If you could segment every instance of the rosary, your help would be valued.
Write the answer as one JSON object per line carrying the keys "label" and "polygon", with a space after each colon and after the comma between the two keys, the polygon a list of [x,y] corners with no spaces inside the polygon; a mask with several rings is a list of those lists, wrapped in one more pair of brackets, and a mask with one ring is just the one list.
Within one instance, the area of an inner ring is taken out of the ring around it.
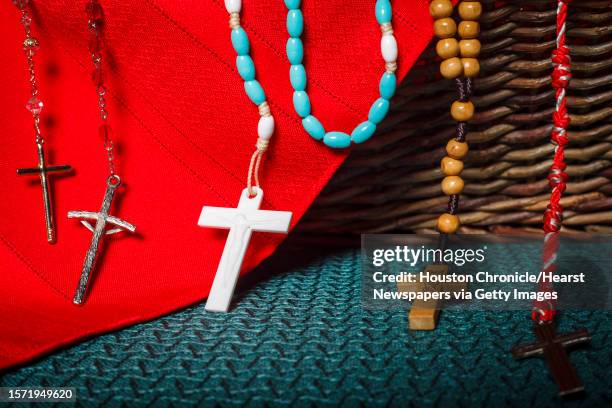
{"label": "rosary", "polygon": [[[123,231],[135,232],[135,226],[114,216],[109,215],[111,205],[116,192],[121,184],[121,178],[116,174],[113,154],[114,146],[108,123],[108,112],[106,108],[106,89],[104,85],[102,71],[102,52],[101,33],[103,22],[103,11],[97,0],[91,0],[86,7],[86,12],[88,16],[88,27],[90,31],[89,49],[94,68],[92,76],[98,98],[98,105],[101,121],[99,128],[99,133],[104,141],[104,147],[106,151],[109,175],[106,181],[106,191],[99,212],[81,211],[70,211],[67,217],[80,219],[81,224],[87,228],[93,235],[90,246],[86,254],[83,267],[74,298],[73,303],[78,305],[83,303],[92,272],[95,266],[96,260],[102,240],[105,235],[111,235]],[[111,228],[107,229],[108,224]]]}
{"label": "rosary", "polygon": [[[470,99],[472,95],[472,79],[480,73],[480,66],[477,58],[480,52],[481,44],[477,38],[480,31],[478,20],[482,12],[481,2],[462,1],[457,8],[462,21],[457,25],[453,16],[454,7],[450,0],[431,0],[429,11],[434,20],[434,31],[439,40],[436,45],[436,52],[441,59],[440,72],[444,78],[454,80],[459,98],[451,104],[450,115],[457,123],[455,137],[446,144],[446,155],[441,161],[441,170],[444,175],[441,185],[442,192],[448,196],[447,211],[437,219],[437,229],[440,234],[439,247],[444,249],[449,234],[455,234],[461,224],[457,214],[459,206],[459,195],[464,187],[464,182],[460,175],[464,167],[463,158],[467,155],[468,145],[466,141],[467,123],[473,117],[475,108]],[[409,328],[413,330],[432,330],[436,328],[440,307],[437,301],[414,300],[408,316]],[[443,263],[427,265],[425,271],[430,274],[443,275],[449,273],[449,266]],[[422,281],[415,284],[402,284],[399,291],[422,291],[436,288],[424,287]],[[455,287],[445,284],[447,290],[459,291],[466,285],[462,284]],[[456,38],[458,32],[460,40]]]}
{"label": "rosary", "polygon": [[34,126],[35,142],[37,149],[38,162],[37,167],[29,168],[22,168],[17,170],[17,174],[21,175],[34,174],[39,175],[42,192],[44,214],[46,235],[47,242],[54,243],[56,239],[55,227],[50,188],[49,182],[48,173],[67,172],[73,169],[68,165],[61,165],[53,166],[47,165],[44,147],[44,138],[41,133],[40,122],[40,114],[44,105],[39,96],[39,92],[37,84],[34,60],[34,56],[39,48],[39,41],[32,36],[31,26],[32,20],[27,8],[29,0],[14,0],[13,2],[19,10],[21,14],[21,23],[25,32],[25,39],[23,43],[23,49],[27,59],[30,87],[31,87],[30,98],[26,105],[26,109],[32,114]]}
{"label": "rosary", "polygon": [[[264,232],[287,233],[292,217],[291,212],[259,210],[263,197],[263,190],[260,186],[258,174],[262,158],[274,131],[274,121],[262,86],[256,79],[256,69],[250,54],[250,44],[247,33],[240,25],[241,0],[225,0],[225,7],[230,16],[231,42],[237,55],[236,64],[238,72],[243,81],[246,94],[258,108],[260,115],[256,148],[251,158],[247,178],[247,186],[242,192],[237,208],[203,207],[198,223],[202,227],[230,229],[205,308],[209,311],[226,312],[229,307],[252,232],[257,231]],[[376,0],[375,14],[382,31],[381,49],[386,69],[380,81],[380,98],[373,103],[368,115],[368,120],[358,125],[351,134],[337,131],[326,132],[320,121],[311,114],[310,100],[306,92],[307,78],[303,63],[304,49],[301,39],[304,27],[304,19],[300,8],[301,0],[284,0],[288,11],[286,26],[289,36],[286,47],[287,57],[290,63],[290,81],[294,90],[293,103],[296,113],[303,119],[302,124],[308,134],[332,148],[347,148],[352,143],[362,143],[371,137],[376,129],[376,125],[384,119],[389,109],[389,100],[395,92],[398,49],[391,23],[392,11],[390,0]]]}
{"label": "rosary", "polygon": [[[559,232],[562,226],[563,207],[559,204],[568,179],[563,149],[568,142],[567,131],[570,121],[567,109],[566,93],[571,77],[569,48],[566,44],[566,23],[569,0],[558,0],[557,13],[556,47],[552,57],[553,67],[552,84],[555,89],[555,110],[553,114],[553,129],[551,135],[551,141],[555,146],[554,158],[548,178],[551,189],[550,202],[545,212],[543,226],[545,234],[542,259],[543,263],[542,272],[555,272],[559,246]],[[558,386],[561,397],[583,392],[584,387],[567,355],[566,348],[590,342],[591,337],[586,329],[580,329],[571,333],[556,334],[554,323],[556,311],[554,302],[535,302],[532,312],[533,330],[539,342],[513,348],[512,353],[516,359],[520,359],[535,356],[543,356],[546,360],[550,370]],[[543,284],[540,291],[552,291],[551,284]]]}

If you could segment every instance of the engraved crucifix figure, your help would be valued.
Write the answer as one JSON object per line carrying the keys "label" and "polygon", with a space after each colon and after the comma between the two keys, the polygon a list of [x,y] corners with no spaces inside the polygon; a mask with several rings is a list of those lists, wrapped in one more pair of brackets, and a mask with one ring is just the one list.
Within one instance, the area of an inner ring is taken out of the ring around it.
{"label": "engraved crucifix figure", "polygon": [[291,222],[292,212],[259,210],[263,197],[263,190],[258,187],[253,187],[255,197],[250,197],[248,188],[244,189],[237,208],[225,208],[204,206],[197,224],[202,227],[230,229],[205,308],[208,311],[227,312],[232,297],[251,236],[254,231],[264,232],[287,233]]}
{"label": "engraved crucifix figure", "polygon": [[50,244],[55,242],[55,227],[54,223],[50,189],[48,177],[49,173],[64,172],[70,171],[72,169],[70,165],[47,166],[42,142],[37,142],[38,166],[33,168],[25,168],[17,169],[17,175],[39,174],[42,191],[47,240]]}
{"label": "engraved crucifix figure", "polygon": [[[107,187],[100,212],[75,211],[71,211],[67,214],[69,218],[80,218],[83,225],[93,233],[93,237],[85,258],[83,268],[74,298],[73,303],[78,305],[83,303],[92,271],[95,263],[100,243],[103,235],[111,235],[126,230],[134,233],[136,228],[135,226],[114,216],[109,215],[111,204],[116,190],[121,183],[120,178],[116,175],[111,175],[107,181]],[[112,224],[114,228],[106,230],[106,224]],[[95,220],[95,224],[93,227],[89,220]]]}

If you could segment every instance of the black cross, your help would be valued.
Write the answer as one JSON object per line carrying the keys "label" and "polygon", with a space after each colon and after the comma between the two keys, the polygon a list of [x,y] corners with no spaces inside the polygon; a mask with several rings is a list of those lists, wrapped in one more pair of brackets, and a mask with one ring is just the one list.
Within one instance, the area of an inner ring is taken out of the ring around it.
{"label": "black cross", "polygon": [[587,330],[583,328],[571,333],[557,335],[555,330],[554,323],[550,322],[534,323],[534,331],[539,341],[528,345],[514,347],[511,352],[516,359],[526,358],[536,356],[543,356],[546,360],[550,370],[559,388],[559,396],[565,396],[583,391],[584,387],[569,359],[566,350],[569,347],[589,342],[591,338]]}
{"label": "black cross", "polygon": [[33,168],[24,168],[16,170],[18,175],[39,174],[42,190],[44,210],[46,228],[47,240],[50,243],[55,242],[55,231],[50,193],[50,189],[48,179],[48,173],[57,172],[64,172],[69,171],[72,169],[70,165],[47,166],[45,159],[44,151],[42,143],[37,143],[38,162],[38,166]]}

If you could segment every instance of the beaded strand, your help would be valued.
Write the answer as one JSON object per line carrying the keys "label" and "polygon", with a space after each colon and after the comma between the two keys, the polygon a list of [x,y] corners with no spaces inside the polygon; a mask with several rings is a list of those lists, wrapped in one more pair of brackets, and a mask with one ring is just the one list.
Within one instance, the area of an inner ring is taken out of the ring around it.
{"label": "beaded strand", "polygon": [[250,55],[250,42],[246,32],[240,23],[240,15],[242,4],[242,0],[224,0],[225,7],[230,16],[229,23],[231,30],[231,43],[237,55],[236,60],[236,65],[239,75],[243,79],[245,92],[249,98],[258,108],[260,116],[257,128],[257,132],[258,138],[255,146],[256,148],[251,158],[247,178],[247,186],[251,195],[255,195],[255,190],[252,189],[253,186],[259,187],[259,179],[258,175],[263,155],[267,149],[271,138],[275,129],[275,121],[269,106],[264,89],[256,78],[256,71],[254,63]]}
{"label": "beaded strand", "polygon": [[377,126],[388,114],[391,99],[395,93],[397,85],[396,77],[398,50],[397,42],[393,34],[392,17],[392,9],[390,0],[377,0],[375,6],[375,16],[382,32],[381,45],[381,53],[385,63],[385,70],[379,82],[379,91],[380,97],[372,104],[368,115],[368,119],[355,127],[351,134],[339,131],[326,131],[322,124],[311,112],[311,101],[306,91],[307,83],[307,77],[305,68],[303,64],[304,48],[301,38],[304,27],[304,18],[300,8],[302,0],[283,0],[288,10],[286,26],[289,37],[286,46],[286,54],[291,65],[289,73],[291,84],[294,90],[293,97],[293,103],[295,111],[302,119],[302,123],[305,130],[314,140],[322,140],[325,145],[332,148],[348,148],[352,142],[358,144],[367,141],[375,133]]}
{"label": "beaded strand", "polygon": [[91,0],[86,3],[85,10],[88,20],[88,26],[90,35],[89,40],[88,47],[93,66],[92,77],[98,99],[98,106],[101,123],[98,130],[100,136],[103,141],[107,157],[107,161],[109,173],[109,177],[115,180],[120,180],[116,174],[114,147],[114,142],[112,136],[112,130],[108,122],[107,97],[107,90],[104,81],[103,69],[102,28],[104,24],[104,15],[102,7],[97,0]]}
{"label": "beaded strand", "polygon": [[[452,103],[450,112],[457,125],[456,137],[447,143],[446,148],[447,155],[441,161],[441,169],[445,176],[441,183],[441,189],[449,198],[447,212],[441,215],[437,221],[437,228],[440,233],[447,234],[455,233],[460,225],[460,220],[457,215],[459,204],[459,195],[464,187],[464,182],[460,175],[464,166],[462,159],[466,156],[469,149],[466,140],[467,122],[473,118],[475,107],[470,100],[472,93],[472,78],[479,74],[480,66],[477,58],[480,52],[481,44],[477,38],[480,30],[478,20],[482,12],[481,2],[463,1],[458,5],[459,15],[462,20],[458,26],[452,16],[454,8],[450,0],[433,0],[430,4],[430,14],[435,19],[434,26],[434,31],[439,40],[436,46],[436,51],[439,57],[443,60],[440,65],[440,71],[443,77],[455,80],[459,96],[458,100]],[[455,37],[458,32],[461,39],[459,43]]]}
{"label": "beaded strand", "polygon": [[32,19],[28,10],[29,0],[13,0],[13,4],[17,7],[21,14],[21,23],[24,29],[25,37],[23,44],[23,50],[27,59],[28,70],[30,86],[30,97],[25,106],[28,111],[32,114],[36,144],[44,144],[44,139],[41,133],[40,122],[40,113],[42,112],[44,105],[42,101],[39,97],[39,92],[36,75],[34,57],[40,46],[39,41],[32,35],[31,25]]}

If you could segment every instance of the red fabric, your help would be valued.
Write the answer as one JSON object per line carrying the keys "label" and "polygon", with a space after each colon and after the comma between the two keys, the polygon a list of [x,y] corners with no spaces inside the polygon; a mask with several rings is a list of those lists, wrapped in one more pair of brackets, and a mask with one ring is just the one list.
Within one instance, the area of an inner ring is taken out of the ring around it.
{"label": "red fabric", "polygon": [[[83,337],[147,320],[206,298],[225,242],[226,232],[200,228],[196,224],[202,205],[235,206],[244,187],[249,158],[254,148],[258,113],[245,94],[234,64],[235,56],[229,40],[228,15],[221,0],[176,1],[164,0],[101,1],[105,10],[110,122],[117,142],[118,170],[125,183],[111,213],[137,226],[137,236],[123,233],[108,238],[84,307],[73,306],[71,301],[92,234],[65,214],[70,210],[99,210],[108,172],[97,127],[96,99],[90,77],[84,2],[61,0],[33,1],[35,8],[33,30],[42,47],[36,58],[41,95],[45,105],[42,124],[52,164],[71,164],[76,170],[74,176],[52,178],[58,239],[54,247],[45,242],[40,185],[36,177],[16,176],[15,169],[37,164],[31,117],[24,107],[28,92],[25,59],[21,50],[23,32],[17,11],[8,0],[0,2],[0,101],[2,145],[0,153],[0,368],[15,365]],[[292,107],[285,48],[285,9],[282,1],[244,1],[242,20],[250,37],[258,78],[266,90],[278,127],[265,162],[262,178],[265,197],[263,208],[294,211],[294,226],[345,157],[346,152],[334,152],[306,135]],[[378,82],[384,66],[379,52],[380,30],[374,18],[374,0],[304,0],[306,60],[313,111],[328,128],[348,131],[363,120],[378,91]],[[403,77],[431,38],[431,22],[426,1],[393,1],[395,29],[400,48],[399,77]],[[270,255],[283,239],[282,235],[255,233],[243,269],[244,274]]]}

